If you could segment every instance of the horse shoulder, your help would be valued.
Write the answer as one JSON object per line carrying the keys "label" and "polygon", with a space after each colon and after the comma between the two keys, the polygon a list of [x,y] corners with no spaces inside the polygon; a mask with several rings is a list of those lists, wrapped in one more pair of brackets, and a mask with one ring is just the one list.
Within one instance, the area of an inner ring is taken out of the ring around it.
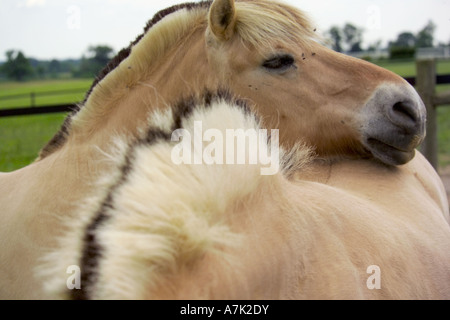
{"label": "horse shoulder", "polygon": [[[450,277],[450,253],[447,249],[450,245],[450,228],[441,220],[431,219],[425,228],[420,224],[425,222],[412,215],[412,219],[402,219],[402,215],[350,191],[316,182],[306,181],[296,183],[291,192],[290,200],[297,203],[297,218],[291,216],[290,221],[295,221],[303,240],[298,242],[298,258],[302,260],[306,276],[301,280],[302,292],[308,292],[308,298],[331,299],[339,298],[358,299],[415,299],[428,296],[441,298],[448,294]],[[372,290],[367,284],[374,266],[380,269],[382,290]]]}
{"label": "horse shoulder", "polygon": [[441,210],[444,217],[449,224],[450,224],[449,204],[444,184],[436,171],[426,159],[420,152],[416,152],[415,160],[406,165],[406,169],[420,182],[423,187],[423,191],[432,199]]}
{"label": "horse shoulder", "polygon": [[308,172],[298,175],[298,179],[313,181],[334,187],[343,190],[375,204],[398,215],[403,215],[409,219],[415,216],[426,220],[433,215],[438,220],[450,222],[448,201],[442,181],[436,172],[423,156],[418,151],[416,157],[408,164],[397,167],[389,167],[375,161],[359,160],[344,160],[331,163],[317,164]]}
{"label": "horse shoulder", "polygon": [[57,237],[67,230],[62,216],[67,217],[71,215],[74,209],[79,203],[79,199],[83,199],[89,193],[88,182],[85,175],[81,175],[74,164],[66,158],[60,156],[61,152],[57,152],[42,160],[16,171],[0,174],[0,241],[2,245],[0,252],[0,299],[44,299],[48,298],[42,290],[42,285],[35,275],[34,267],[39,264],[44,248],[51,248],[55,246]]}
{"label": "horse shoulder", "polygon": [[[24,174],[27,170],[23,169],[15,172],[0,174],[0,241],[2,244],[2,249],[0,252],[0,284],[0,299],[7,299],[30,298],[35,299],[39,298],[39,294],[35,295],[36,292],[40,292],[39,287],[33,278],[33,271],[32,262],[36,257],[37,243],[29,230],[33,226],[33,222],[40,222],[33,218],[38,216],[31,199],[28,195],[29,186],[24,179]],[[25,205],[28,205],[28,210],[23,210]]]}

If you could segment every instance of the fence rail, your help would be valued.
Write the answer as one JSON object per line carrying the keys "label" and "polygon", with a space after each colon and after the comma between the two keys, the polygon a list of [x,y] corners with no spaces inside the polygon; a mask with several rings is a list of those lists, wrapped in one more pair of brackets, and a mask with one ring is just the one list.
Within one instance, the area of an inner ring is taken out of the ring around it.
{"label": "fence rail", "polygon": [[10,95],[0,96],[0,101],[3,100],[12,100],[29,97],[45,96],[54,95],[61,95],[78,93],[82,93],[86,92],[86,89],[67,89],[65,90],[41,91],[42,92],[33,92],[22,94],[16,94]]}
{"label": "fence rail", "polygon": [[60,104],[62,105],[57,105],[45,106],[20,108],[8,109],[0,109],[0,117],[22,116],[29,115],[33,115],[53,113],[70,112],[77,108],[77,104]]}
{"label": "fence rail", "polygon": [[[450,75],[436,75],[436,83],[437,85],[442,84],[450,84]],[[417,84],[417,82],[416,77],[407,77],[404,79],[412,85],[412,86],[416,86]]]}
{"label": "fence rail", "polygon": [[3,101],[8,101],[29,98],[31,103],[27,106],[12,107],[5,109],[0,109],[0,117],[18,116],[27,115],[45,114],[50,113],[67,112],[73,110],[74,107],[76,107],[77,101],[72,101],[69,103],[58,103],[50,105],[40,105],[36,103],[36,99],[47,96],[60,96],[72,94],[83,94],[86,92],[86,88],[79,88],[75,89],[55,90],[49,91],[32,92],[23,94],[18,94],[6,95],[0,96],[0,103]]}

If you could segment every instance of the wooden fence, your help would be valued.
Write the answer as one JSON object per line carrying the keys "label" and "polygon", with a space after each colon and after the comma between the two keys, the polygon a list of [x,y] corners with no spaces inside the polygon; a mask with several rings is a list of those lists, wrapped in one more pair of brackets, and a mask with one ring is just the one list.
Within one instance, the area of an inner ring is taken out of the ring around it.
{"label": "wooden fence", "polygon": [[428,116],[427,119],[427,135],[425,140],[421,147],[421,151],[431,164],[437,169],[438,167],[438,139],[437,134],[438,130],[437,121],[437,107],[442,106],[450,106],[450,91],[439,93],[436,92],[436,84],[450,84],[450,75],[438,76],[436,73],[436,60],[432,59],[429,60],[418,60],[416,63],[417,71],[416,84],[416,89],[421,97],[427,109]]}
{"label": "wooden fence", "polygon": [[75,103],[71,104],[63,104],[47,106],[31,107],[20,108],[6,109],[0,109],[0,117],[22,116],[29,115],[34,115],[52,113],[66,112],[70,112],[76,109],[77,105]]}
{"label": "wooden fence", "polygon": [[71,89],[67,90],[48,91],[40,92],[32,92],[25,94],[19,94],[3,96],[0,96],[0,101],[15,100],[23,100],[29,97],[29,102],[28,106],[17,107],[13,108],[4,109],[0,109],[0,117],[31,115],[51,113],[64,112],[69,112],[76,108],[76,101],[73,101],[73,103],[58,104],[48,105],[41,105],[37,106],[36,99],[45,96],[59,96],[71,94],[84,94],[86,91],[86,89]]}

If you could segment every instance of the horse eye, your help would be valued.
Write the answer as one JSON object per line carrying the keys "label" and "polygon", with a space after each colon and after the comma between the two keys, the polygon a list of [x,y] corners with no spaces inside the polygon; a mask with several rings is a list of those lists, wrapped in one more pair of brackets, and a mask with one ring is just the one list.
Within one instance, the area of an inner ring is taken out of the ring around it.
{"label": "horse eye", "polygon": [[279,55],[265,61],[262,66],[270,71],[281,72],[286,70],[294,65],[295,61],[295,59],[290,55]]}

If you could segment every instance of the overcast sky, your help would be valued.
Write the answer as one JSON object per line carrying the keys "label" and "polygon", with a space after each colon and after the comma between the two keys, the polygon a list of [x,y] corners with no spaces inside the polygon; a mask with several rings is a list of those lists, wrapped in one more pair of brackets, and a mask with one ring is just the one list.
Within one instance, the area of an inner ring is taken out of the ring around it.
{"label": "overcast sky", "polygon": [[[116,52],[126,46],[140,34],[147,21],[158,11],[174,4],[187,2],[182,0],[166,0],[162,1],[146,0],[0,0],[0,60],[5,60],[5,52],[10,49],[21,49],[28,58],[49,59],[80,58],[89,45],[105,44],[113,47]],[[323,33],[333,25],[343,26],[347,21],[365,29],[364,38],[364,47],[380,39],[386,44],[390,40],[394,40],[400,32],[409,31],[416,33],[431,20],[437,25],[436,36],[437,41],[450,43],[450,0],[284,0],[308,13],[317,26],[317,30]]]}

